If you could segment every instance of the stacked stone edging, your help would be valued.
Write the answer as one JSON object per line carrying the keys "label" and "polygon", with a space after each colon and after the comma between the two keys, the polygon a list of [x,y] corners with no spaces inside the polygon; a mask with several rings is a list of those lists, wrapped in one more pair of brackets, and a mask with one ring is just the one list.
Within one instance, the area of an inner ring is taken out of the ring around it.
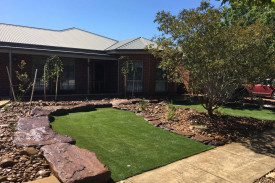
{"label": "stacked stone edging", "polygon": [[36,108],[31,111],[31,117],[21,118],[18,121],[17,130],[14,134],[13,143],[19,146],[44,146],[40,149],[43,151],[45,159],[49,162],[52,171],[58,179],[65,183],[106,183],[110,178],[111,174],[107,167],[99,161],[94,153],[85,149],[81,149],[74,145],[75,141],[73,138],[59,134],[50,128],[50,122],[49,117],[52,115],[65,115],[72,112],[86,112],[95,110],[95,108],[108,107],[112,107],[112,104],[108,102],[95,102],[93,103],[86,103],[73,106],[49,106],[41,108]]}

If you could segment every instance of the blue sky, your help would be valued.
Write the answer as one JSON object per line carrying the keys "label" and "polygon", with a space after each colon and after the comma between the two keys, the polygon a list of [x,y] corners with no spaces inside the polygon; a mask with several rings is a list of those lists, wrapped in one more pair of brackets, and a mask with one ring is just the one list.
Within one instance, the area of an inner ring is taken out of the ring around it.
{"label": "blue sky", "polygon": [[[163,10],[172,12],[173,14],[177,14],[180,10],[194,8],[200,5],[200,0],[0,0],[0,5],[1,9],[0,14],[0,23],[5,23],[58,30],[75,27],[85,30],[121,41],[122,40],[138,37],[144,37],[149,39],[158,34],[157,28],[157,24],[153,23],[157,12]],[[210,2],[217,7],[220,5],[220,1],[211,0]]]}

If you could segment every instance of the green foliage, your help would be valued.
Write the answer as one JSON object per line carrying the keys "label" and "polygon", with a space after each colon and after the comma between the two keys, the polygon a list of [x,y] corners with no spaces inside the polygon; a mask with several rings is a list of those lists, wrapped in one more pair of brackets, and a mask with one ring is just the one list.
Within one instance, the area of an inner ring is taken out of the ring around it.
{"label": "green foliage", "polygon": [[148,103],[144,98],[140,100],[142,101],[139,102],[139,106],[142,111],[146,110]]}
{"label": "green foliage", "polygon": [[169,120],[173,120],[174,117],[176,112],[176,107],[172,104],[168,104],[167,107],[168,107],[167,114],[167,119]]}
{"label": "green foliage", "polygon": [[220,108],[216,109],[212,112],[215,114],[220,115],[224,115],[224,109]]}
{"label": "green foliage", "polygon": [[9,107],[9,104],[8,106],[7,104],[3,107],[4,111],[8,111]]}
{"label": "green foliage", "polygon": [[134,71],[134,68],[132,60],[128,57],[126,56],[122,56],[118,59],[124,62],[123,63],[123,64],[121,68],[121,73],[122,73],[125,78],[129,73]]}
{"label": "green foliage", "polygon": [[19,81],[18,89],[19,93],[17,95],[17,101],[21,101],[24,97],[27,92],[31,87],[32,85],[32,81],[31,83],[28,75],[25,71],[24,73],[24,71],[26,64],[27,63],[23,60],[21,60],[20,64],[18,64],[19,71],[15,71],[16,75],[16,77]]}
{"label": "green foliage", "polygon": [[45,84],[48,85],[49,79],[56,79],[56,77],[60,77],[60,75],[63,71],[63,63],[61,59],[57,56],[50,56],[52,57],[48,57],[44,66],[43,80],[47,83]]}
{"label": "green foliage", "polygon": [[199,125],[194,125],[195,128],[204,130],[208,128],[207,127]]}
{"label": "green foliage", "polygon": [[56,101],[57,99],[57,95],[58,81],[60,76],[63,71],[63,63],[61,59],[57,56],[52,56],[48,58],[47,58],[46,62],[44,66],[44,68],[43,79],[45,84],[44,87],[44,99],[46,99],[46,88],[50,79],[55,79],[56,83],[55,98]]}
{"label": "green foliage", "polygon": [[[127,76],[131,74],[133,77],[134,78],[135,78],[136,69],[135,68],[132,60],[127,56],[122,56],[118,59],[123,62],[123,64],[121,68],[121,73],[123,74],[124,78],[125,95],[126,98],[127,79]],[[134,89],[134,84],[133,82],[132,95],[133,97]],[[134,83],[134,79],[133,80]]]}
{"label": "green foliage", "polygon": [[30,157],[30,161],[33,162],[35,159],[36,158],[34,154],[33,153]]}
{"label": "green foliage", "polygon": [[267,26],[268,25],[274,24],[275,20],[275,8],[269,7],[251,7],[248,5],[243,1],[238,1],[230,3],[230,6],[224,6],[222,11],[224,19],[224,21],[228,26],[232,24],[236,24],[240,25],[245,26],[251,25],[258,22]]}
{"label": "green foliage", "polygon": [[223,4],[227,2],[229,2],[231,6],[232,3],[237,3],[241,2],[250,7],[254,7],[252,6],[259,7],[273,7],[274,9],[275,5],[275,0],[222,0],[222,4]]}
{"label": "green foliage", "polygon": [[[266,109],[259,109],[251,107],[239,106],[231,106],[227,105],[229,106],[223,106],[220,108],[219,108],[222,113],[222,114],[227,115],[236,116],[249,117],[262,120],[275,120],[275,115],[274,111]],[[206,110],[201,106],[203,105],[196,104],[190,105],[184,104],[186,105],[176,105],[177,107],[192,108],[197,110],[201,112],[206,112]]]}
{"label": "green foliage", "polygon": [[257,22],[246,26],[239,25],[233,21],[229,24],[225,23],[224,14],[221,9],[216,9],[206,1],[202,1],[201,6],[195,9],[183,10],[176,16],[164,11],[158,12],[155,21],[159,24],[158,29],[162,34],[155,38],[158,48],[149,48],[149,51],[156,57],[161,59],[160,67],[167,72],[169,80],[173,82],[180,82],[184,79],[181,70],[183,68],[189,71],[189,87],[203,96],[202,104],[207,110],[212,117],[214,110],[228,101],[236,89],[240,87],[244,83],[251,82],[259,78],[263,79],[274,75],[275,69],[275,47],[269,46],[274,44],[274,35],[273,37],[274,24],[267,26]]}
{"label": "green foliage", "polygon": [[16,131],[16,123],[12,123],[11,127],[11,131],[14,132]]}

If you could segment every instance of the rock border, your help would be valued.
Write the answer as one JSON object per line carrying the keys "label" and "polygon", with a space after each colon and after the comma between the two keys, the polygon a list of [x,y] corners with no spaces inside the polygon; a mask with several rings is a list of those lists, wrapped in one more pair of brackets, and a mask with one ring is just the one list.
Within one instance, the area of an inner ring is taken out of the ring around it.
{"label": "rock border", "polygon": [[97,108],[108,107],[112,107],[112,104],[108,102],[95,102],[91,103],[86,103],[73,106],[49,106],[41,108],[36,108],[31,111],[30,117],[24,118],[20,118],[17,122],[17,130],[14,134],[13,143],[18,146],[29,147],[33,146],[39,148],[40,146],[45,158],[49,163],[53,174],[61,181],[65,183],[83,183],[87,182],[92,183],[105,183],[111,179],[111,173],[107,167],[99,161],[95,154],[85,149],[78,148],[75,144],[75,140],[70,137],[61,135],[54,131],[50,126],[50,117],[53,115],[64,115],[75,112],[86,112],[94,110]]}

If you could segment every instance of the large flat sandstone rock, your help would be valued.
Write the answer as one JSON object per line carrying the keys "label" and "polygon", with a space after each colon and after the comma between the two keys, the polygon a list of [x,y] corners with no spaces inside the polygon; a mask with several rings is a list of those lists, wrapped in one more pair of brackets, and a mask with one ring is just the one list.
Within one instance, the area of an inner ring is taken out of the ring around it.
{"label": "large flat sandstone rock", "polygon": [[110,178],[111,174],[107,167],[99,161],[94,153],[87,150],[78,148],[77,146],[64,143],[59,143],[51,145],[44,146],[40,149],[44,152],[44,156],[49,163],[53,173],[64,183],[106,183]]}
{"label": "large flat sandstone rock", "polygon": [[55,131],[48,127],[38,127],[40,128],[36,128],[29,130],[24,130],[16,131],[14,134],[14,138],[13,143],[19,146],[40,146],[58,143],[62,142],[65,143],[69,143],[74,144],[75,142],[75,140],[73,138],[66,136],[61,135],[56,132]]}
{"label": "large flat sandstone rock", "polygon": [[50,127],[50,123],[47,116],[42,116],[44,117],[36,117],[20,118],[18,121],[17,126],[17,130],[21,131],[22,130],[30,130],[36,128],[42,127],[46,127],[48,128]]}

